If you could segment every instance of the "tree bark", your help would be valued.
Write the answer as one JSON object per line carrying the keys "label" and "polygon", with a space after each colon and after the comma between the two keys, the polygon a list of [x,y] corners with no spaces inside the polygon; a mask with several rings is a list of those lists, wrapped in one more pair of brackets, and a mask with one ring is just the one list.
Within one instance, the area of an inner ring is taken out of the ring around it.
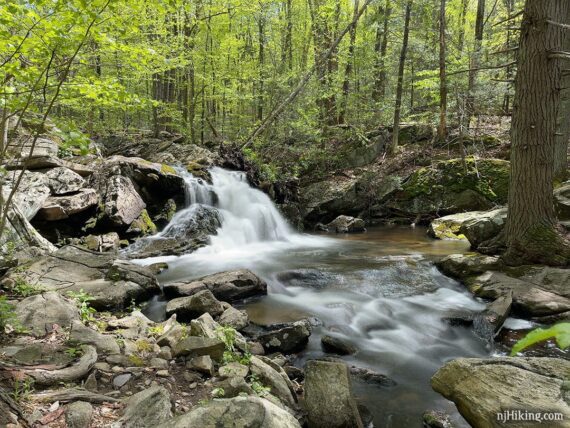
{"label": "tree bark", "polygon": [[393,127],[393,134],[392,143],[390,147],[390,154],[394,154],[397,149],[399,141],[399,135],[401,115],[401,111],[405,65],[408,47],[409,33],[409,27],[413,0],[408,0],[406,5],[404,26],[403,41],[399,62],[398,76],[396,92],[396,96]]}
{"label": "tree bark", "polygon": [[447,115],[447,89],[446,66],[446,0],[440,0],[439,27],[439,66],[440,88],[440,116],[437,136],[440,141],[445,141],[447,134],[447,123],[446,119]]}
{"label": "tree bark", "polygon": [[[562,73],[562,77],[559,113],[557,119],[557,127],[554,166],[554,177],[556,181],[561,182],[565,181],[568,177],[568,145],[570,138],[570,72],[567,61]],[[570,52],[570,30],[566,29],[563,34],[564,39],[562,44],[564,52]],[[570,22],[570,8],[567,9],[569,14],[565,19],[565,23]]]}
{"label": "tree bark", "polygon": [[[357,25],[351,27],[349,33],[350,37],[348,54],[342,90],[343,99],[337,122],[340,124],[344,124],[348,103],[348,99],[350,91],[350,76],[352,72],[354,57],[355,43],[356,39]],[[358,14],[360,0],[354,0],[354,7],[353,20]]]}
{"label": "tree bark", "polygon": [[471,60],[468,82],[468,92],[466,102],[466,109],[464,117],[466,124],[465,129],[468,129],[472,117],[475,111],[475,94],[477,82],[477,76],[480,65],[480,58],[484,34],[485,14],[485,0],[478,0],[475,34],[474,49]]}
{"label": "tree bark", "polygon": [[378,25],[376,36],[375,49],[376,58],[375,65],[375,78],[374,87],[372,95],[374,101],[378,102],[385,97],[386,81],[386,76],[385,61],[387,52],[389,20],[391,13],[391,0],[386,0],[385,7],[379,6],[378,13],[378,19],[382,18],[383,22],[382,25]]}
{"label": "tree bark", "polygon": [[511,168],[509,194],[509,208],[505,231],[507,249],[504,255],[505,263],[512,264],[539,263],[553,265],[568,265],[570,261],[570,245],[558,231],[553,198],[554,159],[563,67],[562,59],[553,57],[548,53],[562,51],[565,29],[548,23],[549,19],[558,22],[568,16],[570,5],[566,0],[526,0],[519,46],[518,71],[515,87],[515,98],[511,134]]}

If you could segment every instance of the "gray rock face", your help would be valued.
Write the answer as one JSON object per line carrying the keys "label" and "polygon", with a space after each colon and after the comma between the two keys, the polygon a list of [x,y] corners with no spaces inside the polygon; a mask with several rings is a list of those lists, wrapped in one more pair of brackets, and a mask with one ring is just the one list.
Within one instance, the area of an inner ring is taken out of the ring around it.
{"label": "gray rock face", "polygon": [[557,212],[558,219],[562,221],[566,221],[570,220],[570,182],[567,182],[558,188],[554,190],[555,204]]}
{"label": "gray rock face", "polygon": [[341,362],[309,361],[305,368],[305,406],[307,411],[308,425],[312,428],[340,428],[355,427],[362,428],[363,426],[356,404],[353,397],[349,371],[347,365]]}
{"label": "gray rock face", "polygon": [[97,350],[99,354],[120,354],[120,348],[114,336],[102,334],[86,326],[82,323],[78,321],[73,321],[69,339],[69,340],[76,343],[93,345]]}
{"label": "gray rock face", "polygon": [[[548,427],[566,427],[570,416],[570,397],[568,393],[567,381],[570,376],[570,361],[561,359],[547,358],[505,358],[473,359],[461,358],[449,362],[432,377],[432,387],[446,398],[454,402],[462,416],[474,427],[502,427],[507,425],[497,419],[505,410],[526,410],[533,413],[546,412],[557,412],[563,415],[563,421],[548,421]],[[520,428],[534,425],[528,422],[511,420],[507,423],[509,427]]]}
{"label": "gray rock face", "polygon": [[[23,136],[22,138],[13,142],[8,145],[8,152],[18,158],[22,159],[41,156],[53,156],[57,157],[59,148],[57,143],[54,141],[46,138],[38,137],[34,143],[34,138],[30,136]],[[34,147],[32,152],[32,143]]]}
{"label": "gray rock face", "polygon": [[129,226],[142,212],[146,207],[145,203],[137,192],[132,183],[128,178],[118,175],[110,178],[107,184],[104,199],[104,209],[107,216],[116,226],[123,227]]}
{"label": "gray rock face", "polygon": [[267,294],[267,285],[264,281],[248,270],[229,271],[210,275],[184,283],[177,283],[165,284],[164,291],[167,296],[177,297],[178,296],[190,296],[206,289],[212,292],[216,298],[225,301],[230,302],[254,296]]}
{"label": "gray rock face", "polygon": [[190,320],[198,317],[205,313],[208,313],[213,316],[218,316],[224,311],[221,302],[219,302],[209,290],[203,290],[192,296],[176,298],[168,302],[166,309],[167,317],[176,314],[178,319],[182,320]]}
{"label": "gray rock face", "polygon": [[7,216],[6,229],[0,240],[0,245],[4,248],[8,242],[17,249],[21,249],[28,253],[34,251],[31,255],[36,258],[38,254],[46,254],[54,252],[58,249],[40,234],[30,223],[22,212],[14,204],[9,208]]}
{"label": "gray rock face", "polygon": [[214,372],[214,365],[212,360],[209,355],[202,355],[204,356],[193,357],[188,363],[188,367],[205,374],[209,376],[212,376]]}
{"label": "gray rock face", "polygon": [[480,216],[468,220],[462,223],[459,232],[467,238],[474,249],[479,248],[481,244],[497,236],[503,229],[506,221],[507,213],[507,208],[501,208],[495,210],[489,211]]}
{"label": "gray rock face", "polygon": [[163,386],[153,386],[138,393],[127,399],[125,412],[120,421],[124,427],[128,428],[143,427],[153,427],[160,426],[173,417],[172,406],[169,392]]}
{"label": "gray rock face", "polygon": [[350,233],[365,232],[365,223],[363,219],[342,215],[334,220],[325,226],[328,230],[333,231],[337,233]]}
{"label": "gray rock face", "polygon": [[93,408],[91,404],[87,402],[79,401],[71,403],[66,407],[65,414],[65,418],[68,428],[89,428],[93,414]]}
{"label": "gray rock face", "polygon": [[447,256],[436,262],[436,265],[440,271],[446,275],[454,278],[463,279],[474,275],[478,275],[490,270],[498,270],[503,268],[503,262],[497,257],[487,256],[476,253],[470,253],[466,254],[454,254]]}
{"label": "gray rock face", "polygon": [[49,255],[37,258],[21,272],[10,271],[7,277],[14,279],[18,278],[32,285],[40,285],[46,289],[55,291],[64,294],[70,291],[77,292],[81,290],[91,295],[94,299],[89,303],[98,310],[120,308],[127,306],[131,303],[131,299],[140,300],[160,291],[155,275],[148,269],[125,261],[115,260],[111,254],[93,252],[85,249],[73,246],[66,246]]}
{"label": "gray rock face", "polygon": [[47,171],[46,175],[49,180],[49,187],[54,195],[62,195],[79,191],[81,189],[85,186],[85,181],[79,174],[65,167],[57,167]]}
{"label": "gray rock face", "polygon": [[64,298],[56,292],[46,292],[22,300],[16,306],[16,314],[18,321],[34,335],[40,337],[51,331],[54,324],[64,328],[71,327],[74,320],[79,320],[79,313],[75,304],[71,301]]}
{"label": "gray rock face", "polygon": [[[27,220],[31,220],[36,214],[50,195],[49,182],[48,178],[43,174],[36,172],[24,171],[22,178],[13,198],[13,202],[24,216]],[[13,187],[19,179],[22,171],[14,171],[8,173],[3,191],[4,199],[7,199]]]}
{"label": "gray rock face", "polygon": [[172,350],[175,357],[179,356],[196,357],[207,355],[217,362],[221,361],[225,350],[225,345],[221,340],[212,338],[203,337],[189,336],[175,344]]}
{"label": "gray rock face", "polygon": [[190,412],[180,416],[164,424],[163,428],[182,428],[193,427],[208,428],[231,427],[266,428],[302,428],[294,416],[267,400],[249,395],[248,397],[237,397],[230,399],[214,400],[205,405],[197,407]]}
{"label": "gray rock face", "polygon": [[243,311],[230,307],[223,312],[219,319],[219,323],[224,326],[228,326],[233,328],[237,330],[241,330],[248,325],[249,321],[248,315],[246,311]]}
{"label": "gray rock face", "polygon": [[282,401],[287,406],[294,408],[296,404],[294,395],[293,394],[293,387],[287,375],[282,368],[277,365],[267,358],[263,357],[252,356],[251,359],[250,370],[260,381],[264,385],[270,388],[270,392]]}
{"label": "gray rock face", "polygon": [[33,171],[38,170],[44,170],[50,168],[65,167],[77,173],[83,177],[87,177],[93,174],[94,170],[90,166],[72,162],[52,156],[34,156],[32,157],[11,162],[7,165],[7,169],[12,170],[22,169],[24,166],[29,170]]}
{"label": "gray rock face", "polygon": [[275,324],[267,327],[268,331],[259,334],[256,338],[263,346],[266,352],[281,352],[286,354],[300,351],[307,345],[311,331],[311,327],[308,320],[301,320],[293,323]]}
{"label": "gray rock face", "polygon": [[49,221],[53,221],[66,219],[73,215],[84,211],[91,207],[96,206],[100,198],[94,189],[80,189],[78,192],[60,196],[51,196],[44,202],[39,213],[39,218]]}

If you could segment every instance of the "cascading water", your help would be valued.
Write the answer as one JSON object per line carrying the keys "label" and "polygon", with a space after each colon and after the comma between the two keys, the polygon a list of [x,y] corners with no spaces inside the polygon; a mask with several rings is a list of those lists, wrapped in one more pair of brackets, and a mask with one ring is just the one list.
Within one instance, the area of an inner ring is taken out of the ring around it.
{"label": "cascading water", "polygon": [[[243,305],[253,321],[261,323],[293,321],[305,316],[314,316],[324,324],[314,329],[307,349],[295,357],[295,364],[302,365],[307,359],[323,357],[319,338],[324,334],[331,334],[351,343],[359,350],[357,355],[342,357],[350,364],[371,369],[392,377],[398,384],[388,389],[375,385],[356,383],[354,388],[361,400],[372,411],[375,425],[388,427],[419,426],[420,415],[427,409],[442,409],[455,415],[457,426],[466,426],[449,403],[430,389],[429,379],[444,362],[456,357],[489,355],[490,349],[468,328],[451,326],[442,319],[452,313],[475,312],[484,308],[462,286],[440,274],[430,261],[430,257],[468,251],[468,246],[463,242],[429,240],[421,228],[393,228],[371,229],[366,234],[329,237],[301,234],[292,230],[267,195],[249,186],[243,173],[214,168],[210,171],[212,184],[186,174],[188,207],[177,213],[168,226],[151,240],[174,235],[184,236],[185,230],[192,227],[197,217],[212,209],[218,210],[221,224],[208,239],[208,244],[188,254],[139,260],[143,264],[166,261],[170,267],[160,275],[161,283],[190,280],[204,275],[230,270],[248,268],[263,278],[269,285],[269,296]],[[529,327],[519,323],[516,328]],[[513,320],[508,320],[515,329]]]}

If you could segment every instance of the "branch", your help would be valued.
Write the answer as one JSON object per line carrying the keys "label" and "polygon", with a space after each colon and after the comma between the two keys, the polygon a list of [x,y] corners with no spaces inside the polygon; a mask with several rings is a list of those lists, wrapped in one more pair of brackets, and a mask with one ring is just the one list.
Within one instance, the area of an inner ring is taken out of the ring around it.
{"label": "branch", "polygon": [[553,59],[570,60],[570,54],[569,52],[559,51],[550,51],[548,57],[549,59]]}
{"label": "branch", "polygon": [[517,18],[523,14],[524,12],[524,10],[522,10],[518,12],[510,17],[493,24],[493,27],[503,24],[503,23],[511,21]]}
{"label": "branch", "polygon": [[565,24],[557,22],[550,20],[546,20],[547,23],[551,25],[553,25],[566,30],[570,30],[570,25]]}
{"label": "branch", "polygon": [[473,71],[486,70],[491,70],[505,68],[512,66],[517,64],[517,61],[513,61],[509,63],[496,66],[491,66],[475,68],[474,68],[447,73],[449,74],[446,75],[450,76]]}

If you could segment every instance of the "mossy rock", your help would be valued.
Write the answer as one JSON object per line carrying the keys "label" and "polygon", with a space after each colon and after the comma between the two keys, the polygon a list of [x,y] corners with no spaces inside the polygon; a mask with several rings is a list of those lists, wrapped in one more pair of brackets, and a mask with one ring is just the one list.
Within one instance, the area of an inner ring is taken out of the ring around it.
{"label": "mossy rock", "polygon": [[135,234],[139,236],[143,236],[155,234],[157,231],[157,226],[153,222],[148,213],[145,208],[141,213],[138,218],[133,221],[126,233]]}
{"label": "mossy rock", "polygon": [[508,161],[496,159],[477,159],[472,157],[465,159],[465,163],[460,159],[456,159],[439,162],[431,166],[418,169],[405,180],[400,191],[395,194],[388,203],[388,207],[411,216],[426,215],[447,214],[464,211],[488,210],[495,205],[505,204],[507,200],[510,165]]}

